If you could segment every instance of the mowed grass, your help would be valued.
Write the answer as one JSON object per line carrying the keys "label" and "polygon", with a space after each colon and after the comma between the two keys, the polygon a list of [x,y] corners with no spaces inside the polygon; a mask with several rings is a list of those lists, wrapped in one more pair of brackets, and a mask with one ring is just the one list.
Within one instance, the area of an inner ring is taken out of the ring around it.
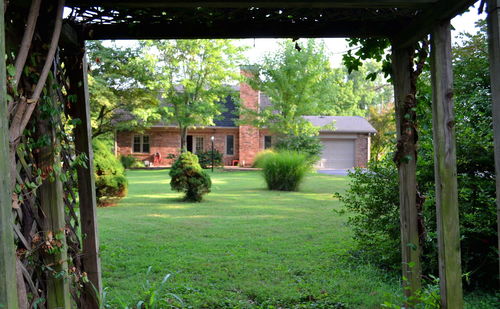
{"label": "mowed grass", "polygon": [[332,308],[335,303],[351,308],[379,308],[383,300],[394,300],[400,292],[399,282],[374,267],[354,260],[349,253],[353,246],[349,227],[345,225],[346,218],[333,211],[341,206],[333,196],[333,192],[343,192],[347,185],[347,177],[312,174],[308,175],[299,192],[286,192],[268,191],[259,172],[214,172],[212,191],[202,203],[186,203],[179,200],[182,194],[170,191],[168,170],[136,170],[127,172],[129,183],[129,194],[117,206],[98,209],[98,215],[104,284],[108,289],[108,302],[117,305],[119,300],[131,304],[139,300],[142,286],[146,280],[146,271],[150,265],[153,270],[149,279],[160,281],[167,274],[173,274],[166,286],[169,291],[181,297],[187,306],[194,308],[291,308],[303,303],[304,308]]}

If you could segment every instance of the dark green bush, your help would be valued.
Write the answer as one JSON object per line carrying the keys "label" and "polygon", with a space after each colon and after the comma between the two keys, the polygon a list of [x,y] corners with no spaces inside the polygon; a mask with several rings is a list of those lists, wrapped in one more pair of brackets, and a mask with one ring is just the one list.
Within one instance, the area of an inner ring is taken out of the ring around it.
{"label": "dark green bush", "polygon": [[294,151],[298,152],[305,153],[310,161],[313,163],[317,162],[320,158],[323,146],[318,136],[296,136],[290,135],[288,136],[283,136],[278,138],[278,140],[274,146],[275,149],[279,151]]}
{"label": "dark green bush", "polygon": [[172,189],[181,192],[185,192],[184,200],[187,201],[200,202],[203,195],[210,192],[211,184],[211,180],[208,174],[201,167],[198,161],[198,157],[190,152],[185,152],[180,155],[173,165],[170,171],[171,182],[170,183]]}
{"label": "dark green bush", "polygon": [[136,158],[130,155],[126,155],[128,156],[120,156],[120,160],[122,164],[125,169],[133,168],[144,167],[144,163]]}
{"label": "dark green bush", "polygon": [[[458,196],[460,224],[462,269],[468,280],[464,281],[464,285],[469,288],[480,286],[484,288],[493,288],[498,286],[498,262],[495,195],[495,177],[493,147],[491,105],[486,34],[484,27],[476,35],[467,35],[462,46],[454,46],[454,75],[455,126],[456,132]],[[395,169],[388,161],[384,166],[369,166],[368,172],[357,171],[351,174],[351,187],[341,198],[345,208],[351,213],[350,222],[354,229],[359,252],[377,263],[389,268],[399,268],[400,247],[399,242],[398,184]],[[424,223],[426,232],[422,260],[424,274],[438,274],[434,161],[432,125],[430,77],[428,72],[424,72],[419,81],[417,97],[417,107],[419,135],[417,170],[418,189],[425,197],[423,208]]]}
{"label": "dark green bush", "polygon": [[122,197],[126,195],[128,184],[125,174],[124,168],[118,159],[116,158],[111,149],[104,141],[98,140],[93,140],[94,156],[94,167],[96,191],[96,195],[98,202],[100,205],[104,204],[107,199]]}
{"label": "dark green bush", "polygon": [[387,158],[381,161],[370,163],[367,170],[357,168],[349,172],[349,186],[344,194],[335,193],[344,206],[343,211],[349,214],[348,222],[353,229],[357,255],[385,269],[399,269],[401,261],[400,250],[399,194],[397,169],[392,161]]}
{"label": "dark green bush", "polygon": [[311,165],[306,154],[293,151],[283,151],[276,153],[270,153],[262,157],[259,164],[262,168],[263,175],[267,184],[269,190],[290,191],[297,191],[301,182],[306,174],[310,169]]}
{"label": "dark green bush", "polygon": [[[210,150],[208,151],[202,152],[197,154],[200,166],[204,169],[205,169],[209,168],[212,164],[212,151]],[[216,150],[214,150],[214,167],[218,167],[223,166],[223,154]]]}

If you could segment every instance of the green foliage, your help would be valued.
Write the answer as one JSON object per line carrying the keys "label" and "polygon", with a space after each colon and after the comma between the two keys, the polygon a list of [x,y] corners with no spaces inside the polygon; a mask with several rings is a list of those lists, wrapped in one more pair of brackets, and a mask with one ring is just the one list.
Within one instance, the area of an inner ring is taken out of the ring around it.
{"label": "green foliage", "polygon": [[[389,77],[392,72],[391,61],[391,54],[386,52],[391,45],[389,40],[385,38],[347,38],[348,46],[353,48],[346,53],[343,57],[343,63],[347,68],[349,73],[360,70],[363,65],[363,60],[374,60],[382,64],[380,72],[383,72],[385,77]],[[373,80],[375,79],[378,72],[370,72],[366,77]]]}
{"label": "green foliage", "polygon": [[387,301],[382,304],[381,307],[384,308],[398,309],[405,308],[404,304],[414,304],[411,308],[420,309],[441,309],[440,299],[440,295],[439,278],[431,275],[430,277],[432,281],[424,285],[424,287],[414,295],[407,297],[400,303],[395,303]]}
{"label": "green foliage", "polygon": [[302,182],[306,174],[310,169],[310,163],[306,154],[293,151],[282,151],[277,153],[269,153],[261,157],[258,164],[262,167],[262,172],[268,188],[269,190],[292,191],[298,191],[300,183]]}
{"label": "green foliage", "polygon": [[348,72],[343,68],[332,68],[329,61],[329,57],[323,41],[310,39],[306,41],[300,41],[296,44],[301,45],[301,51],[297,50],[294,42],[287,40],[282,41],[280,49],[275,53],[267,55],[260,65],[253,66],[251,70],[252,76],[248,77],[247,81],[252,87],[265,93],[270,98],[270,105],[262,108],[257,111],[242,107],[242,112],[244,116],[241,121],[261,128],[266,127],[274,133],[285,135],[307,136],[317,134],[318,129],[302,117],[308,115],[325,115],[350,116],[354,115],[365,116],[368,106],[387,103],[390,99],[392,89],[383,78],[377,76],[373,79],[367,80],[364,75],[380,70],[380,65],[374,62],[369,62],[358,72]]}
{"label": "green foliage", "polygon": [[[498,264],[495,195],[495,182],[490,91],[489,82],[487,44],[484,28],[475,35],[465,34],[464,45],[455,45],[453,49],[455,106],[457,151],[457,170],[462,259],[462,270],[466,275],[464,282],[467,287],[492,287],[497,284]],[[371,165],[366,173],[356,172],[351,175],[351,187],[341,198],[347,210],[353,213],[350,221],[355,231],[359,252],[376,263],[385,267],[392,268],[399,264],[399,241],[398,185],[395,169],[387,159]],[[418,102],[417,111],[419,122],[419,142],[417,168],[418,189],[426,197],[423,212],[426,235],[423,251],[423,259],[424,273],[438,274],[434,163],[431,104],[430,78],[428,72],[424,72],[418,84]]]}
{"label": "green foliage", "polygon": [[198,161],[198,157],[190,152],[183,152],[174,163],[170,171],[170,176],[171,178],[170,185],[173,191],[174,190],[185,193],[184,200],[192,202],[201,202],[203,195],[210,192],[211,184],[210,176],[202,169]]}
{"label": "green foliage", "polygon": [[[209,150],[197,154],[200,166],[204,169],[206,169],[212,166],[212,152],[213,151]],[[218,151],[214,149],[213,156],[214,163],[214,167],[219,167],[223,166],[223,154]]]}
{"label": "green foliage", "polygon": [[240,77],[237,72],[237,64],[241,61],[244,48],[238,47],[230,40],[160,40],[150,42],[150,54],[156,58],[156,70],[155,74],[158,86],[162,91],[162,97],[167,104],[161,107],[160,111],[164,120],[178,125],[181,131],[181,146],[185,148],[187,129],[192,127],[214,125],[214,119],[223,112],[223,107],[219,103],[234,91],[229,85]]}
{"label": "green foliage", "polygon": [[137,168],[144,167],[144,163],[135,157],[131,155],[126,155],[128,156],[120,156],[120,160],[122,164],[125,169],[133,168]]}
{"label": "green foliage", "polygon": [[100,205],[104,204],[108,199],[122,197],[126,195],[128,185],[125,173],[124,168],[118,159],[114,156],[110,146],[105,143],[107,142],[97,139],[93,140],[94,158],[94,168],[95,176],[96,196]]}
{"label": "green foliage", "polygon": [[155,64],[152,58],[146,55],[142,44],[137,44],[127,48],[120,47],[115,44],[104,44],[100,41],[87,41],[86,45],[90,65],[89,78],[89,86],[91,105],[91,119],[94,137],[109,134],[116,130],[141,130],[160,119],[157,109],[159,104],[158,95],[158,90],[153,72]]}
{"label": "green foliage", "polygon": [[349,172],[350,183],[346,192],[342,194],[336,193],[335,195],[344,205],[343,211],[349,214],[348,223],[352,227],[356,244],[356,254],[369,261],[383,268],[392,270],[400,268],[400,238],[399,205],[398,174],[396,167],[390,158],[381,161],[369,163],[368,170],[359,169]]}
{"label": "green foliage", "polygon": [[369,108],[369,112],[368,119],[370,123],[375,129],[377,131],[371,138],[370,160],[375,161],[381,160],[384,157],[393,149],[396,137],[396,122],[395,117],[394,104],[392,103],[381,107],[377,107],[373,106]]}
{"label": "green foliage", "polygon": [[[468,275],[464,284],[470,288],[477,286],[490,287],[497,285],[498,265],[496,210],[495,201],[495,180],[492,120],[488,51],[485,24],[481,22],[479,31],[475,34],[463,34],[461,45],[457,44],[453,47],[455,122],[457,153],[457,170],[462,259],[462,271]],[[420,136],[418,170],[419,168],[418,181],[427,198],[424,207],[425,220],[429,239],[426,249],[428,261],[434,271],[438,268],[435,249],[437,242],[436,228],[435,197],[433,158],[432,120],[430,112],[431,104],[430,78],[426,74],[420,83],[418,115],[420,119]]]}
{"label": "green foliage", "polygon": [[311,39],[304,43],[300,52],[296,50],[295,44],[289,40],[282,41],[280,51],[267,55],[263,60],[263,64],[252,68],[253,76],[249,77],[247,81],[253,88],[261,91],[270,97],[271,106],[256,111],[248,109],[243,111],[245,115],[245,121],[260,127],[267,126],[272,132],[291,135],[314,134],[318,130],[301,116],[316,114],[323,102],[330,102],[328,95],[332,84],[330,80],[331,70],[324,43]]}
{"label": "green foliage", "polygon": [[287,150],[294,151],[306,154],[309,161],[313,164],[319,160],[320,158],[323,146],[320,140],[317,136],[281,136],[273,147],[279,151],[283,151]]}
{"label": "green foliage", "polygon": [[[184,307],[184,302],[180,297],[173,293],[169,292],[165,286],[172,274],[168,274],[163,277],[162,281],[158,283],[150,278],[151,276],[152,266],[149,266],[146,274],[146,278],[141,290],[140,300],[134,301],[132,305],[130,305],[123,301],[119,301],[120,305],[119,307],[125,309],[157,309],[180,308]],[[103,293],[103,297],[100,308],[116,308],[116,306],[108,303],[107,293],[106,289]]]}
{"label": "green foliage", "polygon": [[272,155],[276,153],[273,149],[265,149],[267,150],[260,151],[256,156],[253,163],[253,167],[258,168],[262,168],[267,156]]}

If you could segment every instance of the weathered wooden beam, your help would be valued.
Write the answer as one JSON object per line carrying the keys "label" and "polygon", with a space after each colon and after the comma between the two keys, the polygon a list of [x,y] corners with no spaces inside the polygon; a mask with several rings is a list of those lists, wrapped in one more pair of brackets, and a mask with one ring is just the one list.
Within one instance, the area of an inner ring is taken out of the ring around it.
{"label": "weathered wooden beam", "polygon": [[[39,160],[38,164],[40,169],[50,175],[43,180],[38,192],[40,199],[40,207],[44,215],[42,228],[45,236],[45,240],[50,243],[52,249],[46,248],[43,255],[44,262],[46,269],[47,308],[52,309],[60,308],[67,309],[71,308],[71,304],[68,275],[68,263],[67,246],[65,233],[66,231],[64,196],[63,187],[61,180],[61,161],[56,149],[59,147],[59,143],[54,125],[55,122],[49,117],[41,117],[40,114],[37,118],[37,123],[38,127],[37,131],[39,135],[48,137],[50,141],[48,145],[41,147],[38,154]],[[55,106],[55,102],[57,97],[52,89],[53,79],[49,78],[47,81],[47,87],[52,98],[48,104]]]}
{"label": "weathered wooden beam", "polygon": [[495,158],[496,182],[497,211],[498,233],[499,265],[500,270],[500,0],[489,0],[487,9],[488,13],[487,19],[488,27],[489,58],[490,60],[490,72],[492,100],[493,121]]}
{"label": "weathered wooden beam", "polygon": [[451,42],[451,29],[450,21],[439,23],[433,30],[431,36],[431,66],[433,101],[432,106],[434,156],[436,193],[436,207],[437,227],[439,254],[439,265],[441,300],[441,306],[445,309],[463,309],[463,301],[459,221],[456,156],[455,123],[453,108],[453,84]]}
{"label": "weathered wooden beam", "polygon": [[240,22],[236,21],[210,24],[194,24],[190,23],[174,24],[167,22],[160,24],[137,24],[129,23],[102,25],[88,25],[83,29],[84,39],[91,40],[116,39],[177,39],[218,38],[222,39],[239,38],[308,38],[361,37],[388,37],[394,28],[400,28],[406,21],[398,20],[389,24],[385,22],[363,22],[343,21],[324,23],[303,22],[287,23]]}
{"label": "weathered wooden beam", "polygon": [[225,8],[247,8],[251,7],[272,8],[420,8],[425,7],[438,1],[439,0],[350,0],[313,0],[309,1],[299,0],[292,0],[288,1],[278,0],[255,0],[251,1],[247,0],[223,1],[219,0],[187,0],[183,1],[177,0],[148,0],[144,1],[130,0],[118,0],[114,1],[108,0],[67,0],[68,6],[98,6],[120,8],[120,7],[129,8],[193,8],[202,7]]}
{"label": "weathered wooden beam", "polygon": [[0,276],[0,307],[18,309],[17,283],[16,274],[16,265],[15,256],[16,252],[14,244],[12,210],[11,191],[10,168],[9,141],[9,127],[7,105],[6,76],[5,41],[4,8],[4,1],[0,1],[0,176]]}
{"label": "weathered wooden beam", "polygon": [[400,28],[398,32],[393,35],[393,42],[399,46],[403,47],[407,47],[411,46],[418,41],[431,32],[434,26],[440,22],[449,20],[457,15],[462,13],[478,0],[441,0],[437,3],[427,9],[416,18],[408,23],[405,27]]}
{"label": "weathered wooden beam", "polygon": [[96,211],[97,213],[97,208],[94,175],[90,106],[89,97],[87,75],[87,64],[84,43],[80,40],[79,49],[74,50],[66,46],[64,62],[66,66],[70,85],[69,95],[73,97],[69,110],[70,114],[73,119],[79,119],[80,123],[76,126],[74,131],[75,141],[75,149],[77,154],[85,154],[88,159],[87,166],[77,166],[80,218],[83,253],[82,257],[83,269],[87,274],[91,285],[86,286],[85,293],[83,296],[83,308],[98,308],[98,301],[102,292],[101,271]]}
{"label": "weathered wooden beam", "polygon": [[[409,298],[416,295],[421,289],[421,262],[420,260],[421,252],[418,229],[418,213],[416,201],[417,197],[416,166],[416,143],[414,136],[412,141],[408,141],[405,151],[410,158],[401,161],[398,167],[399,177],[400,222],[401,236],[402,268],[404,293]],[[404,106],[408,96],[411,94],[411,77],[410,54],[411,50],[403,48],[393,47],[392,52],[393,76],[398,140],[405,134],[403,124],[406,114]]]}

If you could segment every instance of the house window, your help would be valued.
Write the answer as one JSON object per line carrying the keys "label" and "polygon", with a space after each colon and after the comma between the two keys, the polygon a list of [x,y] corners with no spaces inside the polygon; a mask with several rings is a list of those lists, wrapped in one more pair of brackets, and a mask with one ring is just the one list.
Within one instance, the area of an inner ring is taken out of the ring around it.
{"label": "house window", "polygon": [[268,149],[272,147],[272,137],[270,136],[264,136],[264,149]]}
{"label": "house window", "polygon": [[229,155],[234,155],[234,136],[232,135],[227,135],[226,138],[226,154]]}
{"label": "house window", "polygon": [[147,135],[134,135],[133,140],[133,152],[136,153],[149,153],[150,151],[149,136]]}
{"label": "house window", "polygon": [[196,137],[195,140],[195,153],[199,153],[203,152],[204,138],[202,137]]}

